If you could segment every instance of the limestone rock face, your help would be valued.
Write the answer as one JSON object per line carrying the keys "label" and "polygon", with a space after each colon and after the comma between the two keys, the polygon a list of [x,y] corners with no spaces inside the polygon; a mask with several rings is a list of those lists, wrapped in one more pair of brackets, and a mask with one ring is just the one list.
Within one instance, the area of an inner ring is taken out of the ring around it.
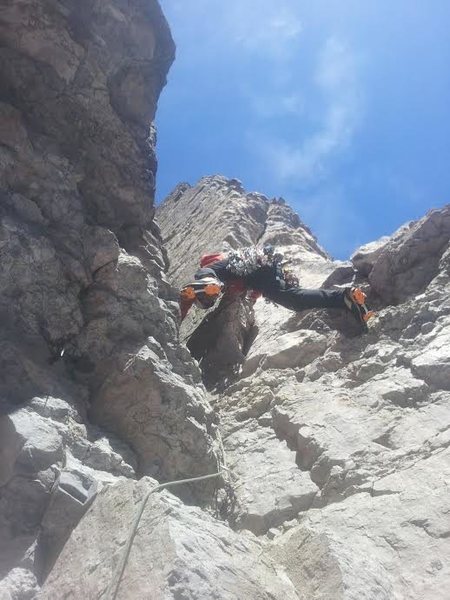
{"label": "limestone rock face", "polygon": [[[172,301],[174,294],[164,273],[166,259],[159,230],[153,219],[156,164],[154,118],[157,102],[176,48],[157,0],[122,1],[8,0],[0,8],[0,73],[2,84],[0,108],[0,487],[0,560],[1,598],[31,598],[50,571],[61,549],[101,488],[120,477],[135,478],[147,472],[160,479],[214,472],[220,453],[216,428],[196,364],[178,343],[177,310]],[[209,502],[212,488],[191,488],[191,497],[201,490],[201,501]]]}
{"label": "limestone rock face", "polygon": [[[226,525],[217,521],[197,508],[184,505],[167,491],[149,496],[120,584],[117,598],[130,600],[139,597],[156,599],[187,598],[202,600],[206,598],[245,598],[257,600],[282,599],[293,600],[299,598],[292,583],[265,553],[265,544],[253,536],[236,534]],[[137,509],[144,495],[154,487],[154,481],[146,477],[138,483],[122,481],[102,492],[64,549],[53,571],[42,590],[39,599],[99,598],[116,585],[118,569]],[[80,581],[79,572],[86,574]]]}
{"label": "limestone rock face", "polygon": [[[0,418],[0,466],[0,561],[2,577],[12,570],[6,581],[16,582],[34,580],[42,580],[51,568],[56,557],[74,528],[96,496],[98,489],[116,480],[117,476],[136,477],[136,461],[134,453],[119,440],[95,427],[85,424],[86,419],[74,405],[62,399],[47,396],[32,398],[26,406]],[[26,570],[26,577],[17,577]]]}
{"label": "limestone rock face", "polygon": [[[238,599],[447,600],[450,587],[448,481],[450,465],[450,238],[448,205],[357,251],[349,262],[334,262],[284,200],[246,192],[239,181],[219,176],[204,177],[197,185],[180,184],[158,210],[159,226],[154,219],[155,131],[152,121],[175,47],[157,0],[20,0],[6,0],[0,9],[0,71],[2,87],[0,110],[0,599],[13,600],[111,597],[142,499],[150,493],[127,558],[116,598]],[[300,314],[237,294],[207,314],[193,311],[180,330],[176,288],[192,277],[202,253],[271,242],[286,256],[304,287],[361,284],[379,315],[366,336],[344,311],[306,311]],[[221,477],[156,491],[157,483],[216,473]]]}
{"label": "limestone rock face", "polygon": [[382,297],[384,301],[392,304],[401,302],[413,294],[423,291],[432,280],[439,273],[439,260],[443,253],[448,247],[450,235],[450,206],[443,209],[432,211],[418,222],[411,223],[401,228],[390,239],[380,241],[376,250],[371,247],[367,248],[361,248],[352,258],[354,266],[362,269],[367,276],[374,291]]}
{"label": "limestone rock face", "polygon": [[187,184],[179,184],[157,210],[157,220],[162,232],[165,247],[170,257],[168,276],[177,285],[182,285],[191,279],[203,254],[234,248],[256,242],[260,239],[264,232],[269,202],[263,194],[247,194],[238,180],[216,176],[202,178],[194,188]]}
{"label": "limestone rock face", "polygon": [[448,502],[443,493],[438,493],[450,466],[448,452],[441,456],[434,455],[403,471],[383,478],[376,483],[371,493],[362,493],[347,499],[344,505],[332,504],[319,511],[314,509],[301,522],[276,539],[270,554],[286,567],[288,575],[296,585],[304,591],[305,596],[330,599],[359,598],[370,600],[374,598],[435,598],[444,600],[448,595],[448,581],[450,574],[447,563],[449,525],[447,516]]}
{"label": "limestone rock face", "polygon": [[309,259],[316,262],[325,262],[329,257],[297,215],[282,199],[269,199],[261,193],[247,193],[239,180],[226,178],[221,176],[210,176],[202,179],[193,187],[188,184],[179,184],[157,209],[156,213],[170,261],[168,275],[176,285],[182,285],[191,279],[198,266],[201,255],[255,244],[273,243],[292,260],[303,263]]}
{"label": "limestone rock face", "polygon": [[[247,193],[239,180],[216,176],[202,178],[193,188],[187,184],[179,184],[157,209],[156,216],[162,232],[169,259],[168,275],[175,286],[180,286],[192,279],[202,255],[257,244],[272,243],[288,258],[296,272],[302,264],[301,280],[303,285],[311,287],[317,286],[334,270],[331,260],[295,212],[281,199],[269,199],[261,193]],[[194,357],[202,362],[203,373],[207,383],[214,384],[218,379],[232,375],[238,365],[243,363],[245,354],[255,335],[254,313],[251,304],[239,302],[238,304],[226,302],[218,310],[219,316],[209,321],[207,327],[199,327],[204,315],[203,311],[192,309],[181,328],[181,339],[189,338],[188,346]],[[290,314],[280,308],[276,315]],[[278,323],[273,325],[274,333],[278,327]],[[275,312],[268,306],[268,314]]]}
{"label": "limestone rock face", "polygon": [[[407,224],[391,236],[357,250],[349,263],[333,262],[287,205],[269,202],[263,235],[231,238],[229,232],[246,230],[242,217],[246,198],[253,194],[235,193],[228,199],[227,242],[233,247],[269,241],[289,258],[304,288],[359,284],[379,313],[367,335],[362,335],[349,315],[338,311],[312,310],[297,314],[259,299],[253,307],[251,335],[243,338],[244,324],[231,317],[226,320],[218,308],[193,335],[197,356],[215,357],[223,341],[233,337],[243,352],[240,362],[232,377],[222,378],[212,390],[212,401],[221,418],[221,430],[234,493],[233,526],[240,531],[248,530],[268,540],[268,555],[285,569],[300,598],[331,599],[398,599],[447,598],[450,578],[445,557],[450,551],[447,483],[450,455],[449,333],[450,329],[449,276],[449,207],[432,211],[418,222]],[[189,219],[181,192],[179,218],[173,204],[173,194],[159,210],[162,216],[172,206],[170,226],[161,219],[163,236],[167,239],[172,274],[177,282],[178,249],[171,247],[170,232],[178,231],[177,217],[183,222]],[[198,193],[192,209],[198,222],[202,222],[204,189],[196,186]],[[204,237],[189,243],[205,252],[221,246],[217,237],[206,244]],[[215,201],[208,189],[209,206],[223,205],[223,178]],[[189,262],[187,240],[184,250],[183,270]],[[214,330],[214,353],[207,331]],[[233,201],[240,206],[234,221]]]}

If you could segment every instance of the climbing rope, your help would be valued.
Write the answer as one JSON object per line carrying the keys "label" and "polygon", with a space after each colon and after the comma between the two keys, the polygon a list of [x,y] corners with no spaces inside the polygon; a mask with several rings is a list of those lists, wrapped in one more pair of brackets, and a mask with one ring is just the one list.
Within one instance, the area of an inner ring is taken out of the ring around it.
{"label": "climbing rope", "polygon": [[227,467],[222,466],[221,470],[215,473],[202,476],[173,481],[157,485],[146,494],[142,501],[131,528],[129,536],[120,562],[116,571],[116,576],[112,579],[111,583],[106,592],[106,600],[116,600],[123,575],[126,567],[137,530],[148,500],[151,494],[172,486],[205,480],[218,477],[228,471]]}

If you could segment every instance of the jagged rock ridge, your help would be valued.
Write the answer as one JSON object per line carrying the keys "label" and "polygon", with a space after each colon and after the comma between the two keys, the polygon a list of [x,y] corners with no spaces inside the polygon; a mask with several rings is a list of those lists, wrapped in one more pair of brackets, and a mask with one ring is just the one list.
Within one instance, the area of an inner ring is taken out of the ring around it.
{"label": "jagged rock ridge", "polygon": [[197,266],[201,255],[210,251],[234,248],[245,245],[261,243],[273,243],[279,246],[294,246],[297,253],[303,251],[303,259],[308,252],[313,257],[329,258],[308,229],[300,220],[297,214],[281,199],[269,199],[261,193],[246,193],[240,181],[219,176],[203,177],[197,185],[179,184],[157,209],[157,220],[163,232],[163,241],[170,258],[168,275],[175,284],[181,285],[191,278],[194,270]]}

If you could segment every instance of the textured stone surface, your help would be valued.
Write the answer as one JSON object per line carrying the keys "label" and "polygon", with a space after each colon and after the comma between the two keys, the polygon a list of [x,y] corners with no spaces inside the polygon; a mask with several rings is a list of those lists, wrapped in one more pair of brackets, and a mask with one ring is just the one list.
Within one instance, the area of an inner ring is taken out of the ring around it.
{"label": "textured stone surface", "polygon": [[303,590],[306,597],[325,599],[351,599],[434,598],[443,600],[448,597],[448,584],[450,573],[447,558],[449,549],[450,525],[448,518],[448,498],[437,492],[449,474],[450,454],[448,450],[435,454],[409,469],[383,478],[375,482],[372,492],[354,496],[342,504],[335,504],[320,510],[313,510],[296,526],[276,539],[271,554],[284,565],[294,584]]}
{"label": "textured stone surface", "polygon": [[[449,552],[448,515],[448,475],[450,416],[448,333],[450,309],[448,298],[450,277],[448,207],[432,212],[418,222],[407,224],[391,236],[357,250],[349,263],[333,263],[319,247],[307,243],[309,233],[282,204],[269,204],[277,218],[266,217],[266,230],[258,240],[247,236],[245,243],[272,241],[290,258],[304,287],[361,284],[379,313],[367,335],[361,337],[350,318],[338,311],[307,310],[297,315],[259,300],[254,306],[251,336],[244,359],[232,380],[219,381],[211,398],[220,415],[223,442],[234,493],[233,526],[266,535],[270,556],[286,570],[300,597],[320,600],[374,598],[399,599],[446,598],[450,580],[444,556]],[[214,329],[215,347],[232,336],[239,345],[244,326],[236,319],[215,318],[212,314],[207,327]],[[206,332],[196,336],[196,352],[201,356],[201,344],[209,341]],[[178,263],[177,251],[169,244],[169,259]],[[226,225],[231,232],[236,226],[231,214]],[[234,248],[242,240],[226,238]],[[201,223],[203,211],[199,207],[195,216]],[[171,228],[175,230],[177,215],[173,212]],[[240,232],[246,227],[239,219]]]}
{"label": "textured stone surface", "polygon": [[117,475],[135,476],[134,465],[136,461],[131,451],[121,442],[111,437],[107,439],[104,432],[82,423],[82,416],[74,406],[58,398],[48,397],[42,398],[34,397],[26,407],[0,417],[0,462],[1,466],[0,497],[0,575],[5,576],[11,568],[20,565],[41,580],[49,570],[72,530],[86,511],[101,486],[115,481]]}
{"label": "textured stone surface", "polygon": [[353,259],[355,265],[366,263],[363,268],[374,290],[385,302],[395,304],[404,300],[413,294],[421,293],[439,272],[439,260],[449,243],[450,233],[450,205],[440,210],[430,211],[424,218],[401,228],[383,245],[376,252],[364,248],[357,252]]}
{"label": "textured stone surface", "polygon": [[250,239],[254,244],[263,235],[269,203],[266,197],[261,194],[247,194],[238,180],[217,176],[203,178],[193,187],[187,184],[180,184],[157,209],[157,220],[163,233],[163,241],[170,257],[169,277],[176,285],[181,285],[190,279],[197,268],[202,254],[247,245]]}
{"label": "textured stone surface", "polygon": [[322,355],[327,346],[327,341],[325,336],[317,332],[309,330],[301,330],[297,331],[278,335],[276,339],[276,345],[269,345],[252,348],[244,368],[242,372],[242,376],[246,376],[258,369],[267,369],[276,368],[280,369],[300,367],[304,366],[310,362],[315,358]]}
{"label": "textured stone surface", "polygon": [[[349,262],[333,262],[285,201],[245,191],[239,181],[217,176],[203,178],[197,185],[180,184],[158,210],[159,227],[154,221],[155,130],[151,123],[175,48],[157,1],[26,0],[4,3],[0,10],[2,96],[0,111],[0,599],[95,598],[104,594],[114,577],[140,499],[158,482],[138,476],[146,473],[160,480],[212,473],[224,459],[230,469],[223,479],[171,488],[175,494],[204,508],[188,506],[168,492],[151,496],[126,567],[118,598],[278,598],[422,600],[448,598],[450,397],[449,380],[450,283],[449,206],[357,251]],[[342,311],[305,311],[298,315],[260,300],[253,306],[239,298],[207,316],[193,312],[180,334],[200,363],[210,392],[206,394],[198,366],[178,338],[176,294],[167,277],[177,286],[192,276],[202,253],[269,241],[289,259],[303,287],[361,284],[380,313],[365,337]]]}
{"label": "textured stone surface", "polygon": [[[2,84],[0,111],[0,443],[0,577],[5,578],[2,592],[14,598],[30,598],[36,580],[41,584],[71,532],[103,485],[112,484],[118,476],[134,478],[152,466],[154,475],[164,477],[215,470],[219,453],[210,409],[195,361],[177,344],[177,315],[171,300],[174,294],[164,273],[166,259],[157,225],[153,222],[156,163],[154,117],[158,99],[176,48],[157,0],[122,1],[23,0],[3,2],[0,11],[0,73]],[[202,501],[207,501],[212,488],[202,487]]]}
{"label": "textured stone surface", "polygon": [[[288,577],[264,553],[264,546],[252,536],[239,535],[197,508],[185,506],[170,493],[162,492],[150,496],[138,528],[117,597],[123,600],[141,597],[158,599],[185,598],[202,600],[206,598],[242,598],[258,600],[283,599],[295,600],[299,597]],[[69,540],[38,598],[52,600],[86,597],[95,598],[104,594],[116,576],[120,559],[141,499],[155,484],[149,479],[143,479],[137,484],[133,482],[122,482],[104,491]]]}
{"label": "textured stone surface", "polygon": [[92,412],[93,418],[116,430],[122,439],[132,439],[134,448],[140,457],[139,472],[171,480],[179,476],[193,476],[213,472],[219,450],[213,446],[210,434],[214,434],[211,409],[205,403],[203,387],[191,384],[172,371],[173,367],[161,347],[153,340],[153,344],[145,345],[132,355],[125,355],[115,371],[107,378],[98,392]]}
{"label": "textured stone surface", "polygon": [[301,512],[309,509],[319,490],[307,473],[300,471],[295,462],[295,453],[279,440],[271,428],[262,429],[257,422],[252,420],[235,429],[226,438],[226,449],[227,463],[233,474],[235,491],[239,514],[236,520],[237,527],[248,529],[257,534],[265,533],[271,528],[292,519]]}
{"label": "textured stone surface", "polygon": [[[159,298],[171,293],[163,272],[165,261],[158,229],[152,220],[155,166],[153,119],[161,89],[174,54],[174,43],[157,1],[86,3],[27,1],[3,5],[0,34],[4,41],[0,57],[5,92],[1,109],[2,147],[0,161],[3,182],[0,231],[1,262],[0,271],[0,312],[12,329],[5,334],[7,347],[0,355],[6,377],[3,394],[9,402],[27,402],[31,396],[45,393],[65,398],[52,386],[54,377],[48,362],[62,357],[70,373],[61,373],[61,380],[74,378],[88,390],[96,422],[119,434],[134,448],[143,464],[164,459],[157,436],[148,436],[146,444],[140,443],[140,422],[124,424],[128,406],[124,402],[122,410],[105,410],[112,379],[146,343],[155,343],[178,375],[195,371],[194,365],[184,366],[186,355],[176,347],[177,327],[173,307]],[[191,411],[186,438],[194,428],[208,446],[213,443],[206,431],[207,405],[200,390],[186,387],[184,398],[170,381],[156,377],[168,404],[177,404],[180,413],[177,427],[182,428],[186,411]],[[128,391],[142,418],[153,409],[146,390],[133,388]],[[16,340],[32,343],[37,353],[24,362],[22,347],[16,347]],[[159,474],[175,473],[177,460],[173,456]],[[187,465],[181,471],[190,470],[186,446],[181,454]],[[172,413],[163,429],[176,426]],[[215,468],[215,455],[211,452],[209,467]],[[163,406],[157,418],[164,420],[166,413]],[[18,359],[11,370],[11,353]],[[195,408],[189,409],[191,393]],[[46,384],[38,389],[36,379]]]}
{"label": "textured stone surface", "polygon": [[36,597],[36,594],[39,588],[35,576],[28,570],[21,568],[16,568],[11,570],[7,577],[0,582],[0,600],[31,600]]}
{"label": "textured stone surface", "polygon": [[[256,244],[272,243],[289,259],[293,268],[300,276],[302,285],[312,287],[317,286],[333,269],[330,259],[298,216],[282,199],[269,199],[261,193],[247,193],[238,180],[217,176],[203,178],[193,187],[187,184],[179,184],[157,209],[156,216],[161,228],[170,263],[168,276],[175,285],[180,286],[190,280],[198,267],[200,258],[204,254]],[[238,306],[233,304],[218,308],[219,317],[209,318],[207,327],[199,327],[205,312],[193,307],[181,327],[181,338],[186,340],[192,353],[201,363],[205,380],[212,384],[225,377],[231,378],[240,366],[256,334],[253,309],[239,301]],[[288,310],[277,307],[276,312],[280,319],[271,325],[275,336]],[[268,314],[272,316],[274,312],[272,304],[267,306]]]}
{"label": "textured stone surface", "polygon": [[170,260],[168,275],[176,285],[182,285],[192,277],[203,254],[260,243],[272,243],[298,264],[310,261],[320,265],[329,258],[310,231],[301,221],[297,214],[281,199],[269,199],[261,193],[247,193],[238,180],[217,176],[205,177],[192,187],[188,184],[179,184],[157,209],[156,215]]}

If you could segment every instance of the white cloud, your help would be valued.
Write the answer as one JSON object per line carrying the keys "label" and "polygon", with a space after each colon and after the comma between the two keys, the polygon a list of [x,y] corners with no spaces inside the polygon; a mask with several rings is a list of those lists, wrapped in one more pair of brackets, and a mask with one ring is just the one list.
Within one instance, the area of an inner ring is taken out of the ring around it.
{"label": "white cloud", "polygon": [[297,118],[305,111],[305,100],[303,96],[300,92],[280,89],[275,85],[269,89],[267,87],[263,89],[257,89],[244,84],[241,88],[241,93],[243,97],[250,105],[253,114],[262,119],[271,119],[283,116],[293,117]]}
{"label": "white cloud", "polygon": [[[303,4],[297,0],[229,0],[163,0],[163,7],[167,8],[183,43],[181,56],[194,72],[213,68],[227,72],[230,87],[235,85],[235,101],[244,103],[256,119],[249,119],[247,137],[253,155],[258,154],[269,167],[278,183],[287,185],[314,182],[324,177],[336,156],[348,147],[361,121],[362,103],[358,78],[358,62],[350,47],[337,37],[329,37],[324,44],[311,74],[311,42],[305,41],[303,19],[308,22]],[[273,133],[279,118],[285,119],[279,128],[286,127],[286,117],[292,121],[289,131],[278,135]],[[236,71],[241,79],[236,87]],[[297,140],[292,135],[298,130]]]}
{"label": "white cloud", "polygon": [[[270,141],[262,151],[274,166],[280,181],[306,182],[312,179],[317,180],[325,175],[328,162],[339,152],[343,150],[349,145],[362,117],[362,100],[357,77],[357,62],[350,50],[344,43],[334,38],[330,38],[326,42],[319,58],[314,80],[325,102],[325,107],[319,128],[302,142],[294,143],[278,139]],[[301,123],[297,122],[299,133],[301,130]]]}
{"label": "white cloud", "polygon": [[169,16],[169,20],[177,29],[190,37],[200,51],[206,47],[215,48],[222,48],[225,53],[242,53],[280,60],[291,54],[293,45],[299,37],[303,28],[299,15],[300,11],[297,0],[278,0],[278,4],[270,0],[192,0],[188,3],[184,0],[163,0],[162,5]]}
{"label": "white cloud", "polygon": [[302,22],[290,2],[275,3],[261,0],[255,1],[248,0],[244,2],[241,1],[233,2],[234,6],[231,12],[231,40],[245,50],[269,56],[276,59],[284,59],[291,54],[293,44],[299,37],[303,29]]}

